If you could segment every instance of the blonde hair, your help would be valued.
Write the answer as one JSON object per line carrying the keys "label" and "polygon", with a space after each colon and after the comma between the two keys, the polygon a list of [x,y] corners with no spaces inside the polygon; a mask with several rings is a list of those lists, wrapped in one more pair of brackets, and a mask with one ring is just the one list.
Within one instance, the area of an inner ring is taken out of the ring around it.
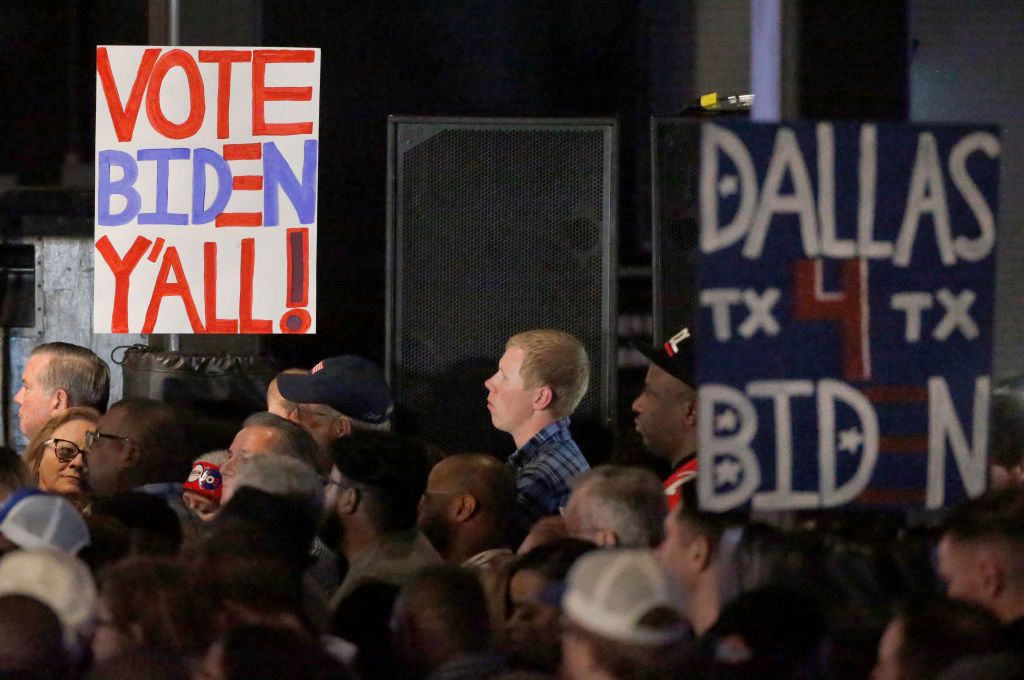
{"label": "blonde hair", "polygon": [[549,408],[553,417],[559,419],[569,416],[576,408],[586,391],[589,383],[589,362],[586,350],[581,342],[572,335],[556,329],[535,329],[513,335],[506,344],[506,350],[512,347],[518,347],[526,352],[520,372],[525,389],[532,389],[547,385],[552,391],[552,400]]}
{"label": "blonde hair", "polygon": [[69,408],[51,417],[33,438],[26,447],[23,459],[31,473],[34,480],[38,481],[39,468],[46,442],[52,437],[55,430],[67,423],[78,420],[90,421],[94,426],[99,422],[100,414],[97,410],[90,407],[77,406]]}

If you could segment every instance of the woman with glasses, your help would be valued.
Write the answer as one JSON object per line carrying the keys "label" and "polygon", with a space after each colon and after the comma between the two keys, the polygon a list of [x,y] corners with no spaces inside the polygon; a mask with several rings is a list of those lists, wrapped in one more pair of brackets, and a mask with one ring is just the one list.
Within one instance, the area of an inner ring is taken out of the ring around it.
{"label": "woman with glasses", "polygon": [[33,475],[39,488],[44,491],[63,495],[80,510],[87,506],[91,492],[88,480],[88,452],[86,448],[86,434],[96,429],[100,416],[99,411],[86,407],[72,407],[52,417],[28,444],[24,456],[25,463]]}

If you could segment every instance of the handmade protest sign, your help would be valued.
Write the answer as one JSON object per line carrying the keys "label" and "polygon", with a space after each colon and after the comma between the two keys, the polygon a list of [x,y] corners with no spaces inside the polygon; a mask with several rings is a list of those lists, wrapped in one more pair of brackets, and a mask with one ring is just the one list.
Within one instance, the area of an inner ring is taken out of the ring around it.
{"label": "handmade protest sign", "polygon": [[939,507],[985,489],[994,294],[995,222],[1000,143],[994,129],[969,127],[839,123],[772,125],[739,122],[702,125],[699,193],[700,229],[698,355],[699,503],[713,512],[744,506],[765,510],[881,505]]}
{"label": "handmade protest sign", "polygon": [[93,328],[98,333],[314,333],[316,328],[316,231],[320,50],[314,49],[101,46],[97,48],[95,267]]}

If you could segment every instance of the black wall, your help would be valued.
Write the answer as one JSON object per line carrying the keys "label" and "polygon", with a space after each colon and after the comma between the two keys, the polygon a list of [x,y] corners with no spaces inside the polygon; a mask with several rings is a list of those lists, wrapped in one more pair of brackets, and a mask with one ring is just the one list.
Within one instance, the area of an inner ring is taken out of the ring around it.
{"label": "black wall", "polygon": [[[386,115],[493,116],[612,116],[620,119],[620,262],[647,263],[650,255],[642,252],[649,239],[647,118],[652,112],[650,102],[659,101],[678,111],[684,99],[696,95],[654,81],[650,73],[690,73],[689,52],[670,43],[691,18],[687,3],[595,0],[549,2],[441,0],[338,3],[327,0],[297,0],[264,4],[264,44],[273,45],[318,46],[322,48],[321,146],[319,222],[318,336],[271,340],[271,347],[289,363],[304,364],[343,350],[381,359],[384,343],[384,290]],[[650,68],[651,54],[670,54],[679,63]],[[504,339],[495,338],[495,360]]]}

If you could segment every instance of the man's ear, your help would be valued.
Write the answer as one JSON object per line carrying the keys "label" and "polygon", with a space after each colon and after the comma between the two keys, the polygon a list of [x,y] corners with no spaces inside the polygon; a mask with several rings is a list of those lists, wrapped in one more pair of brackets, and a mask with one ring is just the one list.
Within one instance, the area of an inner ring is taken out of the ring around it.
{"label": "man's ear", "polygon": [[699,535],[694,537],[687,549],[687,558],[696,566],[698,571],[705,571],[711,564],[712,553],[710,541],[707,536]]}
{"label": "man's ear", "polygon": [[70,407],[69,397],[66,391],[59,387],[53,394],[51,398],[51,410],[54,415],[59,412],[65,410]]}
{"label": "man's ear", "polygon": [[697,424],[698,403],[696,398],[687,403],[684,416],[686,424],[691,428],[695,428]]}
{"label": "man's ear", "polygon": [[987,551],[977,558],[976,567],[983,592],[988,601],[992,601],[1005,591],[1005,575],[1003,562],[998,558]]}
{"label": "man's ear", "polygon": [[467,521],[476,515],[479,509],[479,502],[475,497],[467,493],[468,494],[460,494],[455,508],[454,517],[456,521],[463,522]]}
{"label": "man's ear", "polygon": [[330,434],[332,439],[336,439],[342,437],[351,435],[353,428],[352,423],[350,418],[341,414],[331,424]]}
{"label": "man's ear", "polygon": [[124,449],[123,461],[126,468],[135,467],[140,464],[142,456],[139,446],[133,441],[129,441]]}
{"label": "man's ear", "polygon": [[361,501],[361,495],[359,489],[353,487],[349,487],[342,491],[338,498],[337,505],[342,514],[352,514],[356,512]]}
{"label": "man's ear", "polygon": [[619,538],[615,532],[610,530],[600,530],[595,535],[595,543],[600,547],[617,547],[621,544]]}
{"label": "man's ear", "polygon": [[542,411],[548,408],[553,401],[554,397],[553,391],[549,386],[545,385],[536,389],[534,398],[532,404],[533,409],[536,411]]}

